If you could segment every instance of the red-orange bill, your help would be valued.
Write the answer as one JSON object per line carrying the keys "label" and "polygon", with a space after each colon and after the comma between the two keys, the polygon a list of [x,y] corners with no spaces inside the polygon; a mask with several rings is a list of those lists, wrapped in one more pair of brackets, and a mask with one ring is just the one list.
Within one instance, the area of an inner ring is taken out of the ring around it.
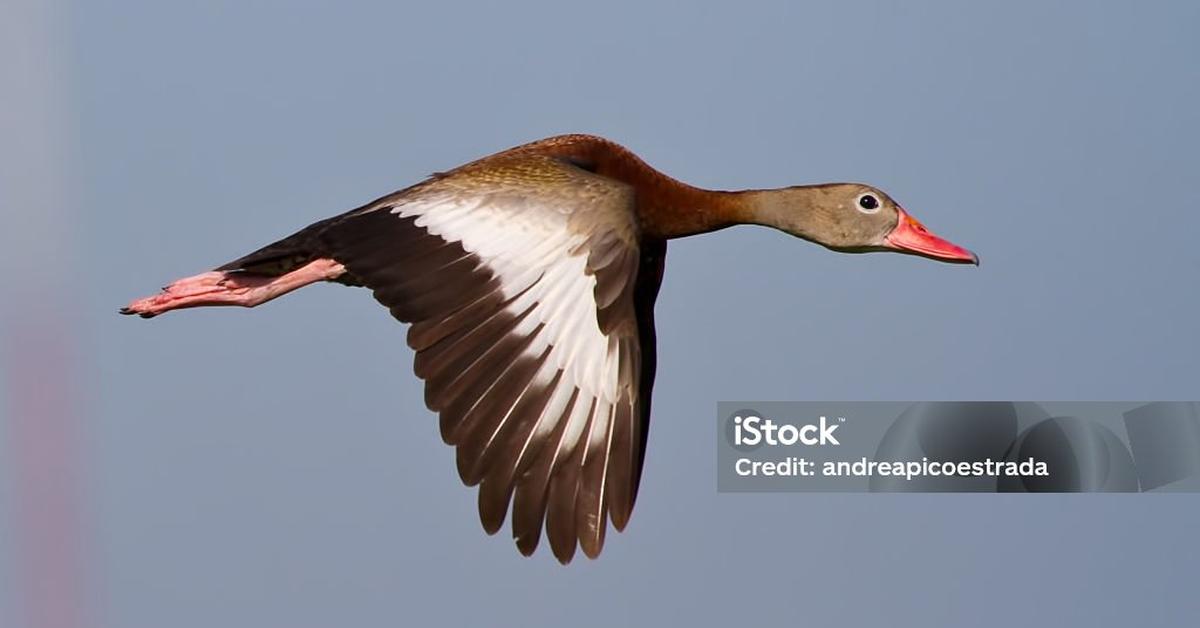
{"label": "red-orange bill", "polygon": [[902,209],[897,207],[898,215],[897,226],[885,238],[888,247],[898,251],[911,253],[949,262],[979,264],[979,259],[973,252],[939,237],[927,230],[925,226]]}

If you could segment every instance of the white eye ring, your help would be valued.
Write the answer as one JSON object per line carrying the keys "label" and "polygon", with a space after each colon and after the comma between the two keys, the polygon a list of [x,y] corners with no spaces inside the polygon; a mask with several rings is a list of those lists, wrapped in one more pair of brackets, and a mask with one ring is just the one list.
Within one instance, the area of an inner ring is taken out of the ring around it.
{"label": "white eye ring", "polygon": [[855,208],[862,213],[867,214],[874,214],[879,212],[883,208],[883,203],[876,194],[869,192],[858,195],[855,201]]}

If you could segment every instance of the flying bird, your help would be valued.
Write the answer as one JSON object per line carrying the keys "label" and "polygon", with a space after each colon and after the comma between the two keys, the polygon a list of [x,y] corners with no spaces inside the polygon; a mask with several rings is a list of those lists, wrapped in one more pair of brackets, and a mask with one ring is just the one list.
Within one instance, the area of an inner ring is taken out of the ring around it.
{"label": "flying bird", "polygon": [[366,288],[408,328],[407,341],[415,352],[414,371],[425,383],[425,404],[439,415],[441,437],[456,448],[457,467],[464,484],[478,487],[478,513],[488,534],[498,532],[511,509],[511,530],[520,553],[532,555],[544,531],[556,559],[568,564],[579,546],[591,559],[600,554],[609,520],[618,531],[627,526],[636,497],[644,458],[656,361],[654,305],[662,279],[668,240],[746,223],[768,226],[839,252],[896,251],[948,262],[979,264],[976,255],[931,233],[884,192],[863,183],[833,183],[760,190],[712,191],[687,185],[652,168],[628,149],[601,137],[577,134],[543,139],[479,159],[310,226],[214,270],[173,282],[158,294],[132,302],[120,312],[149,318],[176,309],[207,306],[253,307],[307,285],[324,281]]}

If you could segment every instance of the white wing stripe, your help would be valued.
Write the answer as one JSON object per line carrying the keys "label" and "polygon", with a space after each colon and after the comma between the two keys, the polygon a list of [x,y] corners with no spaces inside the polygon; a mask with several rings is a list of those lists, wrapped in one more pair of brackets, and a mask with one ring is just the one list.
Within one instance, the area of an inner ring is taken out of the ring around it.
{"label": "white wing stripe", "polygon": [[[537,277],[533,286],[507,305],[508,312],[518,313],[535,304],[534,310],[518,326],[516,333],[528,333],[540,323],[546,326],[526,351],[527,355],[540,355],[546,343],[553,346],[551,360],[568,374],[570,383],[611,403],[618,398],[616,352],[610,350],[608,337],[601,332],[596,321],[595,277],[586,272],[587,260],[581,249],[587,239],[566,229],[567,215],[538,212],[531,221],[518,210],[475,202],[433,200],[429,202],[408,202],[393,208],[392,213],[402,216],[417,216],[416,224],[449,242],[458,242],[466,250],[480,257],[484,263],[500,280],[503,293],[508,299],[529,287],[531,277]],[[544,269],[540,276],[535,271],[539,268]]]}

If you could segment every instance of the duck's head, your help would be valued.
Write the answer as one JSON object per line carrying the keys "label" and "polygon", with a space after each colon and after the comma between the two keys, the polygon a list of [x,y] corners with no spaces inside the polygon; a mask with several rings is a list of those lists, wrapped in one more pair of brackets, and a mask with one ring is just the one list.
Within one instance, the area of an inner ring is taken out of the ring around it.
{"label": "duck's head", "polygon": [[811,186],[802,186],[766,191],[756,204],[756,221],[838,251],[855,253],[877,251],[890,251],[922,256],[944,262],[978,264],[979,260],[975,254],[934,234],[884,192],[869,185],[854,183],[835,183]]}

